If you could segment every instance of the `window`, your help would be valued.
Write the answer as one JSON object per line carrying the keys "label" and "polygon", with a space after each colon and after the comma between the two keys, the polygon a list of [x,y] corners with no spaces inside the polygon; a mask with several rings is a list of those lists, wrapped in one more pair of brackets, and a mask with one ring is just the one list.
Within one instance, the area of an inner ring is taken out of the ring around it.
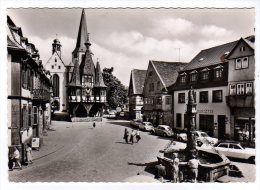
{"label": "window", "polygon": [[200,94],[200,103],[207,103],[208,101],[208,91],[201,91]]}
{"label": "window", "polygon": [[232,95],[236,95],[236,85],[234,84],[230,84],[229,89],[229,94]]}
{"label": "window", "polygon": [[239,48],[240,52],[244,52],[245,50],[245,46],[243,46]]}
{"label": "window", "polygon": [[215,90],[217,91],[213,91],[213,102],[222,102],[222,90]]}
{"label": "window", "polygon": [[57,62],[57,61],[56,57],[54,61]]}
{"label": "window", "polygon": [[203,81],[207,81],[209,78],[209,71],[203,71],[201,74],[201,80]]}
{"label": "window", "polygon": [[222,143],[218,145],[218,147],[223,148],[228,148],[228,144],[224,144]]}
{"label": "window", "polygon": [[162,97],[160,96],[159,95],[156,99],[156,103],[157,105],[161,105],[162,103]]}
{"label": "window", "polygon": [[238,145],[234,144],[229,144],[229,148],[232,149],[241,149]]}
{"label": "window", "polygon": [[237,84],[237,95],[243,95],[244,93],[244,84]]}
{"label": "window", "polygon": [[59,97],[59,76],[56,74],[54,74],[53,77],[53,96],[55,97]]}
{"label": "window", "polygon": [[182,114],[180,113],[176,113],[176,127],[181,128],[182,126]]}
{"label": "window", "polygon": [[144,104],[147,104],[148,103],[147,98],[144,98]]}
{"label": "window", "polygon": [[217,79],[221,79],[223,76],[223,66],[218,66],[214,68],[214,78]]}
{"label": "window", "polygon": [[157,90],[160,90],[160,81],[158,81],[157,84]]}
{"label": "window", "polygon": [[150,83],[149,86],[149,92],[155,91],[154,90],[154,83]]}
{"label": "window", "polygon": [[151,76],[153,75],[153,72],[151,70],[148,75]]}
{"label": "window", "polygon": [[185,103],[185,93],[179,93],[178,96],[178,103]]}
{"label": "window", "polygon": [[240,58],[236,59],[236,63],[235,68],[238,69],[244,69],[249,67],[248,57],[243,57],[245,58]]}
{"label": "window", "polygon": [[252,94],[253,90],[252,92],[252,83],[246,83],[246,94],[248,95]]}
{"label": "window", "polygon": [[54,65],[52,65],[51,68],[54,69]]}
{"label": "window", "polygon": [[180,76],[180,84],[186,84],[187,76],[188,75],[184,72],[185,73],[181,73]]}
{"label": "window", "polygon": [[61,66],[58,66],[58,69],[61,69]]}
{"label": "window", "polygon": [[197,71],[192,71],[190,74],[190,82],[196,82],[197,80]]}
{"label": "window", "polygon": [[38,117],[37,109],[38,108],[34,106],[33,109],[33,123],[34,125],[38,124],[38,120],[37,115]]}
{"label": "window", "polygon": [[32,110],[32,105],[28,105],[28,126],[31,126]]}
{"label": "window", "polygon": [[170,105],[171,103],[171,96],[166,96],[166,105]]}

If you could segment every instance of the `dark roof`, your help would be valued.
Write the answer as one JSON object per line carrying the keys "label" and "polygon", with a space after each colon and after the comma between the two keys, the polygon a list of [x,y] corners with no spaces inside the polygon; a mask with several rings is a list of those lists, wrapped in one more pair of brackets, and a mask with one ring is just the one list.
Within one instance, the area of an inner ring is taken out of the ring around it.
{"label": "dark roof", "polygon": [[141,70],[135,69],[131,71],[131,76],[133,87],[133,94],[142,94],[145,80],[146,74],[146,70]]}
{"label": "dark roof", "polygon": [[181,68],[182,67],[186,66],[187,63],[179,62],[174,62],[156,61],[152,60],[149,62],[151,62],[163,83],[165,88],[166,88],[171,85],[175,83],[178,76],[178,72]]}
{"label": "dark roof", "polygon": [[81,64],[80,65],[80,72],[81,76],[84,75],[93,75],[95,79],[95,67],[94,63],[92,59],[92,52],[91,54],[90,50],[86,50],[84,57],[82,60]]}
{"label": "dark roof", "polygon": [[235,41],[228,43],[210,48],[209,49],[205,49],[201,51],[196,55],[186,67],[184,67],[183,71],[188,70],[190,70],[205,67],[216,64],[218,64],[226,62],[225,60],[225,56],[234,48],[238,41]]}
{"label": "dark roof", "polygon": [[85,43],[87,40],[87,38],[88,34],[86,21],[84,9],[82,11],[80,23],[78,33],[76,46],[73,52],[78,51],[86,51],[86,48]]}
{"label": "dark roof", "polygon": [[80,74],[79,70],[78,59],[76,59],[75,62],[73,69],[73,70],[70,83],[69,82],[68,86],[73,87],[79,87],[77,88],[81,87]]}
{"label": "dark roof", "polygon": [[95,69],[96,73],[95,87],[106,87],[106,85],[104,84],[102,72],[101,71],[99,62],[97,62],[96,67],[96,71]]}

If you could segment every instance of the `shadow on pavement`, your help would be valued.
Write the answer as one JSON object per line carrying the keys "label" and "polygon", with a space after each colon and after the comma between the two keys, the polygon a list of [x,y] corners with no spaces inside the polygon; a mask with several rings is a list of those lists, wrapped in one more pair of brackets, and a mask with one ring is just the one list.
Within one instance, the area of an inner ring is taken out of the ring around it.
{"label": "shadow on pavement", "polygon": [[141,166],[141,167],[145,166],[145,167],[144,171],[154,175],[156,174],[156,171],[155,166],[158,165],[158,161],[154,161],[156,162],[144,163],[134,163],[128,162],[128,165]]}
{"label": "shadow on pavement", "polygon": [[131,143],[121,142],[116,142],[114,143],[123,144],[129,144]]}
{"label": "shadow on pavement", "polygon": [[118,125],[131,128],[130,124],[128,124],[130,123],[126,121],[124,122],[125,121],[115,122],[110,122],[110,121],[106,123],[111,124]]}

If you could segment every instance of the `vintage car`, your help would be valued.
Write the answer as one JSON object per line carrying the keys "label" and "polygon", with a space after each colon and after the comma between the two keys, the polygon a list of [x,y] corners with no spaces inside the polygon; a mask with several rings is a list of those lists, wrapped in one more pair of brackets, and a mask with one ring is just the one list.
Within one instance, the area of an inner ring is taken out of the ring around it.
{"label": "vintage car", "polygon": [[[206,132],[198,131],[193,131],[193,133],[195,136],[197,145],[200,146],[203,144],[215,144],[219,141],[218,140],[217,138],[210,137]],[[178,141],[187,142],[187,134],[185,133],[179,133],[181,134],[177,134],[177,139]]]}
{"label": "vintage car", "polygon": [[151,134],[167,137],[172,137],[174,134],[172,130],[169,126],[165,125],[158,125],[157,127],[153,127],[155,128],[150,131],[151,133]]}
{"label": "vintage car", "polygon": [[139,128],[139,126],[142,122],[142,121],[138,119],[134,119],[130,121],[130,126],[134,127]]}
{"label": "vintage car", "polygon": [[140,130],[149,131],[153,130],[154,128],[151,122],[142,122],[139,126],[139,128]]}
{"label": "vintage car", "polygon": [[249,160],[250,162],[255,163],[255,153],[256,155],[255,149],[251,148],[246,148],[242,146],[239,142],[235,141],[220,141],[212,147],[212,146],[205,145],[207,144],[201,146],[202,149],[214,149],[220,153],[230,158],[243,159]]}

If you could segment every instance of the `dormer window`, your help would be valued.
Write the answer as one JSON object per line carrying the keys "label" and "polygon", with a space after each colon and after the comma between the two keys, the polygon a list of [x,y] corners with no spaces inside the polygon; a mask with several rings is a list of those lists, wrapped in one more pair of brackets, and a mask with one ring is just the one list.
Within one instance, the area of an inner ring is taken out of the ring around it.
{"label": "dormer window", "polygon": [[180,76],[180,84],[186,84],[187,76],[188,75],[184,72],[185,73],[181,73]]}
{"label": "dormer window", "polygon": [[193,82],[191,83],[196,82],[197,82],[197,79],[198,73],[195,69],[194,71],[190,72],[190,82]]}
{"label": "dormer window", "polygon": [[201,71],[201,80],[204,81],[208,81],[209,79],[209,71],[211,71],[207,68],[206,68],[202,70]]}
{"label": "dormer window", "polygon": [[220,65],[214,68],[214,77],[215,79],[219,79],[223,78],[223,66]]}

